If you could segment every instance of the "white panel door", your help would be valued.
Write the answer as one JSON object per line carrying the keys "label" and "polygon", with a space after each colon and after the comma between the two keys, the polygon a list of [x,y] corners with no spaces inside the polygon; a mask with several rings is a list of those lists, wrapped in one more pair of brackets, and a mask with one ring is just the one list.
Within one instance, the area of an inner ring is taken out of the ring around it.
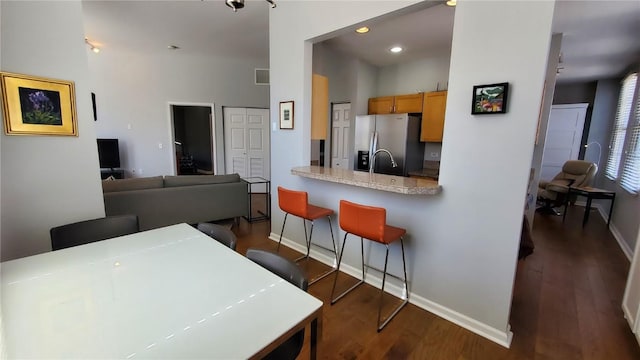
{"label": "white panel door", "polygon": [[557,174],[561,171],[563,164],[568,160],[573,160],[578,159],[586,112],[588,104],[579,104],[553,105],[550,112],[541,168],[541,179],[549,181]]}
{"label": "white panel door", "polygon": [[[227,174],[237,173],[242,177],[261,177],[265,179],[270,179],[270,145],[269,122],[269,109],[241,108],[230,108],[224,107],[225,170]],[[265,184],[257,184],[252,188],[252,192],[265,192]]]}
{"label": "white panel door", "polygon": [[331,167],[338,168],[349,169],[349,149],[350,127],[350,117],[351,103],[344,103],[342,104],[334,104],[332,107],[332,122],[331,145]]}

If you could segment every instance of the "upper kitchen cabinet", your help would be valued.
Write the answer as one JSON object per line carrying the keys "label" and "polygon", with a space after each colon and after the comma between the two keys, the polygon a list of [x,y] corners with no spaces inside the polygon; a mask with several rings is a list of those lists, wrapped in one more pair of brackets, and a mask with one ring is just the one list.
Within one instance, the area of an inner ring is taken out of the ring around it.
{"label": "upper kitchen cabinet", "polygon": [[423,109],[423,93],[413,94],[370,98],[368,104],[368,114],[381,114],[404,113],[421,113]]}
{"label": "upper kitchen cabinet", "polygon": [[312,98],[311,113],[312,111],[311,120],[311,140],[327,140],[327,135],[329,112],[329,82],[327,77],[313,73],[312,78]]}
{"label": "upper kitchen cabinet", "polygon": [[422,123],[420,140],[424,142],[442,142],[445,117],[447,91],[439,91],[424,94],[424,99],[422,113]]}

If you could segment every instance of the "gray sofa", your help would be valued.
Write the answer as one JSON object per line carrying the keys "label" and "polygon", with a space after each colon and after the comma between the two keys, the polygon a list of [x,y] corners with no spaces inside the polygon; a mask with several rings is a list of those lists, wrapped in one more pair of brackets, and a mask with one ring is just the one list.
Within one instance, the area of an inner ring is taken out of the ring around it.
{"label": "gray sofa", "polygon": [[140,230],[145,230],[185,222],[191,224],[202,222],[233,218],[248,215],[248,201],[247,184],[241,180],[238,174],[228,175],[201,175],[163,176],[102,181],[106,216],[130,214],[138,215]]}

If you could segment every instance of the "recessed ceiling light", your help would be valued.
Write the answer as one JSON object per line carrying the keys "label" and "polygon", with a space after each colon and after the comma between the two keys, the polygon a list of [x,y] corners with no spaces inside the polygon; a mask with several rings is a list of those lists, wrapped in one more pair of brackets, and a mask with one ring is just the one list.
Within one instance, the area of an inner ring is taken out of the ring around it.
{"label": "recessed ceiling light", "polygon": [[446,5],[448,6],[452,6],[450,7],[456,6],[457,1],[455,0],[448,0],[447,2],[446,0]]}
{"label": "recessed ceiling light", "polygon": [[394,53],[398,53],[403,51],[403,48],[399,46],[395,46],[391,48],[390,51]]}
{"label": "recessed ceiling light", "polygon": [[169,45],[166,47],[170,50],[176,50],[180,49],[180,47],[175,45]]}
{"label": "recessed ceiling light", "polygon": [[371,30],[368,27],[364,26],[362,27],[361,27],[355,30],[356,32],[356,33],[360,34],[364,34],[369,32]]}

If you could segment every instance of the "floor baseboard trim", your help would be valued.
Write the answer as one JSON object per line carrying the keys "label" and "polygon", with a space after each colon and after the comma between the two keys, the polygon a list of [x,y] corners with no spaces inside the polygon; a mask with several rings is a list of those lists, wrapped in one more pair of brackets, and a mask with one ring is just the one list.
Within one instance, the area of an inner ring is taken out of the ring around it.
{"label": "floor baseboard trim", "polygon": [[631,329],[634,329],[635,322],[635,318],[631,311],[630,311],[626,305],[626,304],[623,300],[622,308],[624,316],[628,323]]}
{"label": "floor baseboard trim", "polygon": [[513,335],[509,325],[505,332],[498,329],[487,325],[472,318],[415,294],[411,294],[410,302],[415,305],[438,316],[464,328],[472,332],[498,344],[506,348],[510,347]]}
{"label": "floor baseboard trim", "polygon": [[[621,249],[629,261],[630,263],[633,258],[633,251],[626,242],[621,234],[613,222],[609,226],[609,230],[616,240]],[[608,217],[605,211],[601,205],[598,204],[593,207],[598,210],[598,212],[604,221],[607,222]]]}
{"label": "floor baseboard trim", "polygon": [[[626,242],[621,234],[618,230],[613,222],[609,226],[609,230],[613,236],[616,240],[619,246],[629,261],[631,262],[633,257],[633,251]],[[608,216],[606,212],[600,204],[593,204],[592,208],[597,210],[599,214],[602,218],[605,223],[608,221]],[[574,204],[578,206],[586,207],[586,201],[578,201]]]}
{"label": "floor baseboard trim", "polygon": [[[513,335],[509,327],[504,331],[494,328],[442,305],[410,292],[409,297],[409,302],[425,310],[481,336],[502,346],[508,348],[510,347]],[[385,288],[386,292],[404,300],[407,294],[404,291],[404,287],[397,283],[387,281]],[[329,266],[334,266],[334,259],[312,248],[309,256]],[[358,279],[362,278],[362,270],[344,263],[340,270],[345,273]],[[283,236],[282,244],[294,250],[304,253],[306,252],[306,247]],[[381,288],[382,284],[382,279],[374,273],[367,272],[365,282],[377,288]],[[269,239],[278,242],[280,234],[270,233]]]}

